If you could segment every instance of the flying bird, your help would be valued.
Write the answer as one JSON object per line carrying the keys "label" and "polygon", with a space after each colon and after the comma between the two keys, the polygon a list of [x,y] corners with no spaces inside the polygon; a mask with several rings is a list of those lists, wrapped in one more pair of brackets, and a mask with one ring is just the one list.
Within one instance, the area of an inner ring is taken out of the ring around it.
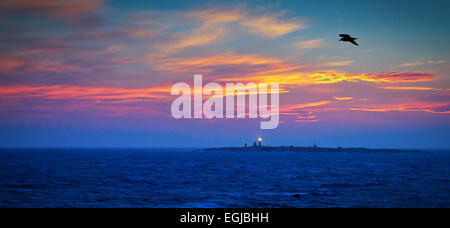
{"label": "flying bird", "polygon": [[357,46],[359,46],[359,45],[355,40],[359,38],[354,38],[352,37],[348,34],[340,34],[339,36],[341,37],[340,41],[347,42],[349,42]]}

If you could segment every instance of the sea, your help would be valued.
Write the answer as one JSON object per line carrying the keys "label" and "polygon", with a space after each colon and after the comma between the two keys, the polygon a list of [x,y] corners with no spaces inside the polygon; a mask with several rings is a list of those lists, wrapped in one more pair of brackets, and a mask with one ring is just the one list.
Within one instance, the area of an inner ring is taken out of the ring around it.
{"label": "sea", "polygon": [[53,208],[67,207],[92,208],[139,208],[143,207],[154,208],[303,208],[307,207],[382,208],[419,208],[450,207],[450,151],[396,152],[371,153],[363,152],[265,152],[261,151],[247,152],[203,151],[188,149],[0,149],[0,207]]}

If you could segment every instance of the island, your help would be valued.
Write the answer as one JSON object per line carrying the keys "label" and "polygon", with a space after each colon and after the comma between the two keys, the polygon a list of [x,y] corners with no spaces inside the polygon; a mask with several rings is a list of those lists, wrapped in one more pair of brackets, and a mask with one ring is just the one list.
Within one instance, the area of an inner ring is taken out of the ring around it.
{"label": "island", "polygon": [[338,148],[326,147],[319,147],[315,145],[309,147],[291,146],[262,146],[262,138],[259,137],[257,140],[258,143],[254,142],[253,146],[249,146],[248,147],[246,143],[243,147],[228,147],[210,148],[200,149],[197,151],[223,151],[234,152],[232,151],[239,152],[356,152],[379,153],[383,153],[390,152],[388,153],[403,152],[423,152],[419,150],[397,149],[372,149],[360,147],[350,148],[336,147]]}
{"label": "island", "polygon": [[390,152],[388,153],[411,152],[423,152],[419,150],[395,149],[380,149],[358,148],[344,148],[340,147],[336,148],[322,147],[296,147],[292,146],[286,147],[287,146],[273,147],[266,146],[260,147],[255,148],[251,147],[230,147],[210,148],[200,149],[196,151],[209,151],[244,152],[356,152],[379,153],[385,153]]}

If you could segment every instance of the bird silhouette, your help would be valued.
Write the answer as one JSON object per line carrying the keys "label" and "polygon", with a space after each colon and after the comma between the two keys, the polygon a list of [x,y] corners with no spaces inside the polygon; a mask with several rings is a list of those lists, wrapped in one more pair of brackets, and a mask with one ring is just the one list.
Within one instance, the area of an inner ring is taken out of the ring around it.
{"label": "bird silhouette", "polygon": [[340,41],[347,42],[349,42],[357,46],[359,46],[359,45],[355,40],[359,38],[356,38],[352,37],[348,34],[340,34],[339,36],[341,37]]}

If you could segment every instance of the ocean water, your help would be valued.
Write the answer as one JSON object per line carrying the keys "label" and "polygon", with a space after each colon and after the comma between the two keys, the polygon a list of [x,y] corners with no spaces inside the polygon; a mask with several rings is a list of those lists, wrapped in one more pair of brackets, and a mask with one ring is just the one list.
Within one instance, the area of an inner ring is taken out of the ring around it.
{"label": "ocean water", "polygon": [[0,150],[0,207],[198,207],[205,208],[228,207],[423,207],[450,207],[450,151],[432,151],[416,153],[365,153],[325,152],[313,153],[277,152],[204,152],[184,150],[156,149],[29,149]]}

